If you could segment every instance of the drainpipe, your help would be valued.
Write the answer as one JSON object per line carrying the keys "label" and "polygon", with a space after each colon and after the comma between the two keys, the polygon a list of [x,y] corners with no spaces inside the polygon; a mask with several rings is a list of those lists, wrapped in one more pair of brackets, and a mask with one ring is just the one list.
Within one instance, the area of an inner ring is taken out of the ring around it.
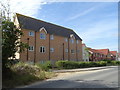
{"label": "drainpipe", "polygon": [[63,61],[64,59],[64,42],[63,44]]}
{"label": "drainpipe", "polygon": [[78,62],[78,57],[77,46],[77,39],[76,41],[76,59]]}
{"label": "drainpipe", "polygon": [[69,37],[68,39],[68,62],[70,59],[70,53],[69,42]]}
{"label": "drainpipe", "polygon": [[[27,43],[29,47],[29,38],[27,38]],[[27,62],[28,60],[28,49],[30,48],[27,48]]]}
{"label": "drainpipe", "polygon": [[35,43],[34,50],[34,65],[36,61],[36,30],[35,32],[35,36],[34,45]]}
{"label": "drainpipe", "polygon": [[49,35],[49,61],[50,59],[50,33]]}

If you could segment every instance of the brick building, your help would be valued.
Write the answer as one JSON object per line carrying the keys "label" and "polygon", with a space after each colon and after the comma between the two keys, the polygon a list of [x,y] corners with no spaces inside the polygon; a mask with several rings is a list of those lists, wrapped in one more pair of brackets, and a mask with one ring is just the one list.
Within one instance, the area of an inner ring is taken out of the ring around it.
{"label": "brick building", "polygon": [[82,59],[82,40],[73,30],[60,26],[50,23],[40,20],[30,17],[16,13],[16,15],[14,19],[14,21],[17,27],[18,27],[23,31],[24,35],[25,36],[22,36],[20,40],[23,42],[28,44],[29,45],[29,49],[27,49],[19,55],[20,60],[24,61],[37,62],[43,62],[47,60],[50,60],[54,62],[57,60],[66,60],[81,61]]}

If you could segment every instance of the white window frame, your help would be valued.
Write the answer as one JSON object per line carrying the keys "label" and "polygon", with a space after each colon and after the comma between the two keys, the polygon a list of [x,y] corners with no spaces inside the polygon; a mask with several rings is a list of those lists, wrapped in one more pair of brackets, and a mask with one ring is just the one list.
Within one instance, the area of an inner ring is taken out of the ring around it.
{"label": "white window frame", "polygon": [[67,49],[66,47],[65,52],[68,53],[68,48]]}
{"label": "white window frame", "polygon": [[50,48],[50,52],[54,52],[54,48]]}
{"label": "white window frame", "polygon": [[34,32],[32,31],[30,31],[29,34],[29,36],[34,36]]}
{"label": "white window frame", "polygon": [[[30,51],[34,51],[34,46],[29,46],[28,50]],[[31,50],[31,48],[32,48],[32,49]]]}
{"label": "white window frame", "polygon": [[46,39],[46,34],[44,33],[40,33],[40,39]]}
{"label": "white window frame", "polygon": [[[74,54],[75,52],[72,48],[71,50],[71,53]],[[73,53],[72,51],[73,50]]]}
{"label": "white window frame", "polygon": [[70,41],[73,45],[74,42],[74,39],[70,39]]}
{"label": "white window frame", "polygon": [[68,40],[69,39],[65,38],[65,42],[68,42]]}
{"label": "white window frame", "polygon": [[[46,49],[45,46],[40,46],[39,51],[40,53],[45,53],[46,52]],[[42,48],[42,52],[41,52],[41,48]],[[43,48],[45,49],[43,50]],[[44,51],[44,52],[43,52]]]}
{"label": "white window frame", "polygon": [[54,35],[50,35],[50,40],[54,40]]}

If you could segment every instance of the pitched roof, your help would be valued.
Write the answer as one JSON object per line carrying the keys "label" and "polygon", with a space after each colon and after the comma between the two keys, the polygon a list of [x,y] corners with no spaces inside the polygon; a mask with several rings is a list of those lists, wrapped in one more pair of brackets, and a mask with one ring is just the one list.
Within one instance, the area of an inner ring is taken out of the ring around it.
{"label": "pitched roof", "polygon": [[111,54],[116,55],[117,53],[117,51],[110,51]]}
{"label": "pitched roof", "polygon": [[94,53],[98,53],[95,49],[89,48],[88,47],[89,51],[90,51]]}
{"label": "pitched roof", "polygon": [[82,45],[82,46],[86,46],[83,42]]}
{"label": "pitched roof", "polygon": [[109,53],[109,49],[96,49],[97,51],[103,53],[101,54],[107,55]]}
{"label": "pitched roof", "polygon": [[71,33],[72,34],[74,35],[76,39],[83,40],[71,29],[70,29],[60,26],[47,22],[40,20],[30,17],[16,13],[17,19],[18,17],[18,21],[19,23],[21,28],[35,31],[39,31],[40,29],[40,28],[44,27],[49,34],[53,34],[66,37],[70,37]]}

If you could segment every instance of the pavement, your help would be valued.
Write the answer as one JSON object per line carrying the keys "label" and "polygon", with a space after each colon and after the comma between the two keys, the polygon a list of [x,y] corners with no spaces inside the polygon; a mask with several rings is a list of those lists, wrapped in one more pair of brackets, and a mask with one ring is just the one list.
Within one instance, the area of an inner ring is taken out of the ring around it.
{"label": "pavement", "polygon": [[69,69],[57,70],[52,70],[52,72],[59,73],[72,72],[76,72],[85,71],[98,70],[100,69],[113,68],[117,66],[105,66],[103,67],[94,67],[86,68],[74,69]]}

